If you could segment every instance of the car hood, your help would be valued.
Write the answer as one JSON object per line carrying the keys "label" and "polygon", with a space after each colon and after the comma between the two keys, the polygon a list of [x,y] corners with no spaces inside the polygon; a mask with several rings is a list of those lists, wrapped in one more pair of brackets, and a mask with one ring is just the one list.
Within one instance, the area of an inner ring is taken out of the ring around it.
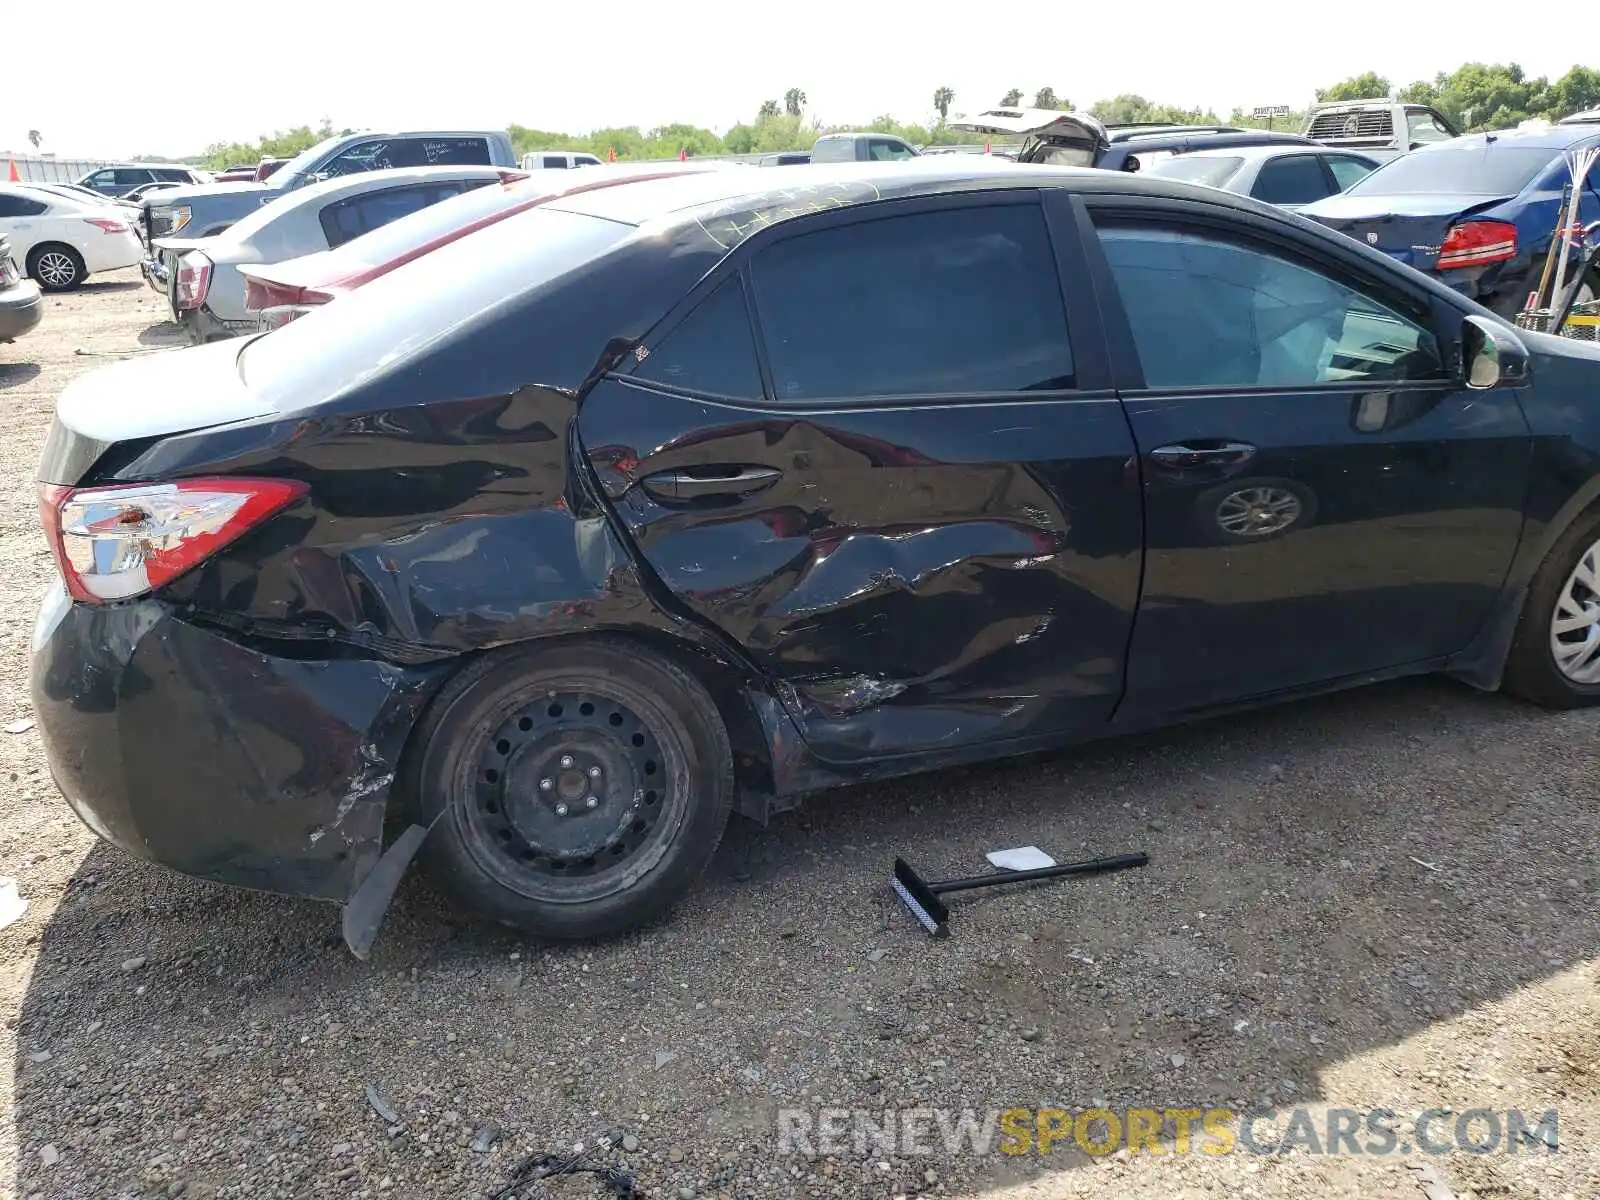
{"label": "car hood", "polygon": [[949,128],[965,131],[1012,136],[1061,137],[1093,141],[1098,146],[1109,146],[1109,138],[1104,125],[1093,117],[1083,113],[1019,108],[989,110],[972,117],[962,117],[948,122]]}

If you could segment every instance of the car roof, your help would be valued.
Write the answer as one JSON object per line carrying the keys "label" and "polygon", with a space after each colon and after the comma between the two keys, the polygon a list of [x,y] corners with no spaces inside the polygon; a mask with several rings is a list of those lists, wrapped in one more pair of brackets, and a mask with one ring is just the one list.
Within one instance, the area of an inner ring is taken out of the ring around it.
{"label": "car roof", "polygon": [[1197,185],[1118,171],[1021,163],[994,155],[928,155],[894,162],[798,164],[777,178],[766,172],[730,171],[632,183],[627,187],[603,189],[556,200],[540,208],[577,213],[636,227],[652,222],[708,224],[711,219],[740,214],[761,214],[747,223],[757,226],[834,208],[881,199],[937,195],[953,191],[1066,186],[1082,192],[1132,192],[1224,204],[1261,212],[1262,204]]}
{"label": "car roof", "polygon": [[277,211],[286,211],[288,206],[317,201],[345,193],[356,194],[371,190],[440,178],[498,178],[507,174],[521,174],[515,168],[480,165],[429,165],[417,167],[392,168],[355,173],[324,180],[284,195],[285,206]]}
{"label": "car roof", "polygon": [[1179,156],[1184,159],[1195,158],[1235,158],[1250,160],[1292,155],[1319,154],[1332,156],[1365,158],[1371,161],[1378,161],[1358,149],[1320,144],[1272,143],[1209,147],[1189,151]]}
{"label": "car roof", "polygon": [[1523,128],[1468,134],[1456,138],[1424,145],[1410,152],[1412,155],[1434,153],[1448,149],[1462,150],[1475,145],[1479,148],[1491,150],[1497,146],[1518,146],[1555,151],[1567,149],[1584,140],[1600,136],[1600,130],[1593,125],[1575,124],[1521,129]]}

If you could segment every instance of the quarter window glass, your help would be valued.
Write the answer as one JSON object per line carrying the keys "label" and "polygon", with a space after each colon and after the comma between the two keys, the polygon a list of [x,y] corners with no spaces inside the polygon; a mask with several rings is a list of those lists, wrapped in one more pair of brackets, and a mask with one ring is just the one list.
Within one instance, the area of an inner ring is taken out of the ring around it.
{"label": "quarter window glass", "polygon": [[47,211],[48,206],[45,202],[11,194],[0,194],[0,217],[18,218],[39,215]]}
{"label": "quarter window glass", "polygon": [[1330,188],[1317,158],[1309,155],[1294,155],[1274,159],[1263,164],[1252,191],[1254,197],[1268,203],[1277,204],[1308,204],[1329,194]]}
{"label": "quarter window glass", "polygon": [[1100,235],[1150,387],[1302,387],[1344,381],[1416,381],[1446,377],[1435,338],[1422,324],[1319,272],[1256,249],[1195,234],[1147,227],[1103,228]]}
{"label": "quarter window glass", "polygon": [[1074,370],[1054,261],[1041,210],[1031,205],[1007,205],[892,217],[827,229],[776,242],[754,260],[756,298],[777,401],[825,398],[1012,392],[1074,387]]}
{"label": "quarter window glass", "polygon": [[461,184],[451,183],[408,188],[391,189],[341,201],[323,209],[320,219],[330,247],[336,247],[355,238],[459,193]]}
{"label": "quarter window glass", "polygon": [[652,348],[633,374],[639,379],[662,383],[693,392],[738,398],[759,398],[763,391],[744,292],[737,277],[725,281],[668,334],[661,344]]}

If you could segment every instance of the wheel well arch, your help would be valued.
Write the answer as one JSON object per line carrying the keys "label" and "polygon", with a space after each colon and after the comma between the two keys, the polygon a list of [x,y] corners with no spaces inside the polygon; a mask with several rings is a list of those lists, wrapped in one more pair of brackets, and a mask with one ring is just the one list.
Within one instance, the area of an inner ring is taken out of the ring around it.
{"label": "wheel well arch", "polygon": [[[707,691],[726,730],[733,759],[736,812],[764,822],[770,810],[774,787],[771,751],[761,723],[748,698],[748,689],[756,685],[744,670],[702,645],[668,631],[652,628],[599,626],[571,632],[556,632],[465,653],[432,682],[430,699],[417,713],[398,759],[396,779],[408,779],[422,749],[420,731],[426,727],[428,714],[446,690],[450,680],[476,662],[513,653],[526,653],[531,649],[601,640],[630,643],[666,657],[697,680]],[[403,823],[405,813],[390,812],[391,822]]]}

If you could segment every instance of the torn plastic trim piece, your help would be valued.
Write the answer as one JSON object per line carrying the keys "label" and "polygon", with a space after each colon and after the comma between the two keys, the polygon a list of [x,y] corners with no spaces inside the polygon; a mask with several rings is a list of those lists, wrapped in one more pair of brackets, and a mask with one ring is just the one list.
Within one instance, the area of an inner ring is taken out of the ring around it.
{"label": "torn plastic trim piece", "polygon": [[407,827],[382,855],[353,891],[343,907],[342,930],[347,946],[358,959],[366,961],[403,876],[428,835],[447,810],[441,810],[426,827],[414,824]]}

